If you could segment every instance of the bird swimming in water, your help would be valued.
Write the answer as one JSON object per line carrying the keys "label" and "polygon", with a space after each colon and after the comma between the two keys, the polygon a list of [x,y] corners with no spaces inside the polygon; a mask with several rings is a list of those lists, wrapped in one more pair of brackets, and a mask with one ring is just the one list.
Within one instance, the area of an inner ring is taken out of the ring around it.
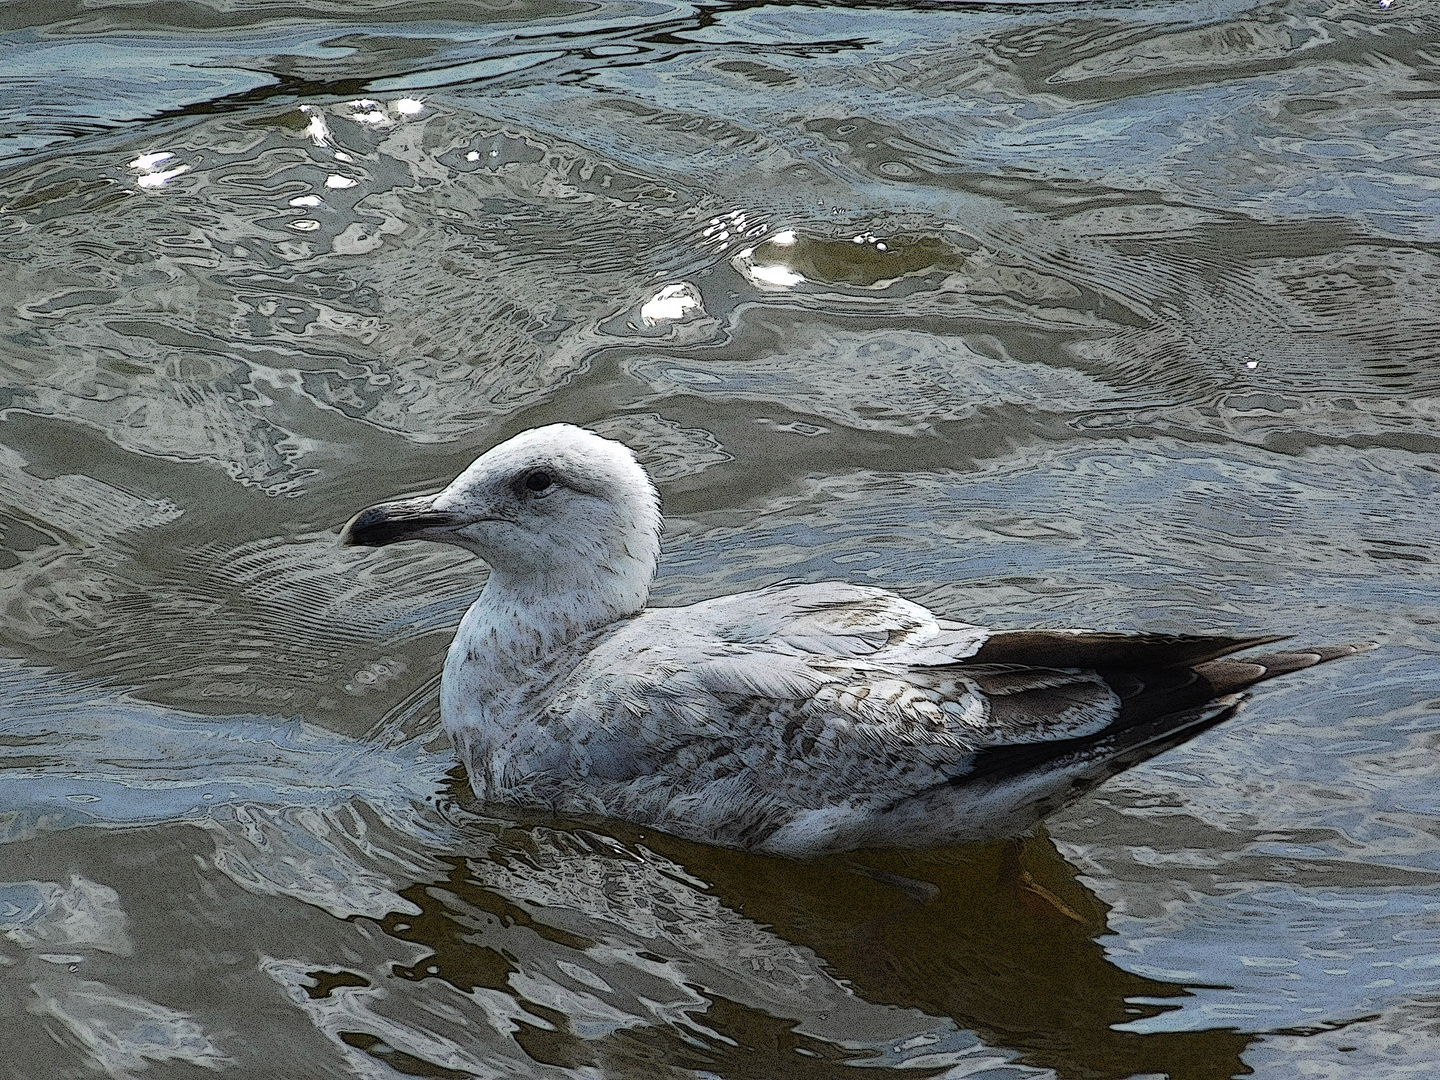
{"label": "bird swimming in water", "polygon": [[506,808],[621,819],[704,843],[797,857],[863,848],[925,847],[1018,834],[1107,778],[1189,739],[1235,713],[1244,690],[1258,682],[1369,648],[1369,644],[1320,647],[1231,659],[1228,654],[1281,639],[991,628],[946,620],[884,589],[840,583],[783,584],[679,607],[646,607],[660,552],[662,518],[656,489],[628,447],[576,426],[559,424],[527,430],[486,452],[439,494],[371,505],[344,526],[342,544],[376,547],[414,538],[458,545],[489,564],[489,579],[456,630],[441,683],[441,717],[480,800]]}

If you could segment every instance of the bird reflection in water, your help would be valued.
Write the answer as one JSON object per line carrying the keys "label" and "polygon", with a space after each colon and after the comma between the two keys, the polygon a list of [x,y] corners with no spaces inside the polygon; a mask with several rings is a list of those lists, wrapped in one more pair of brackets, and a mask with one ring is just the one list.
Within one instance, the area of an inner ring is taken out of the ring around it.
{"label": "bird reflection in water", "polygon": [[[945,1019],[984,1042],[966,1048],[1017,1076],[1036,1066],[1067,1078],[1117,1078],[1159,1073],[1178,1080],[1216,1080],[1250,1072],[1240,1057],[1253,1037],[1230,1029],[1147,1034],[1116,1027],[1178,1008],[1188,989],[1127,972],[1108,960],[1101,942],[1108,911],[1046,835],[918,852],[865,852],[801,861],[706,846],[606,821],[496,825],[483,855],[451,854],[445,878],[413,884],[401,892],[422,914],[389,916],[384,930],[429,952],[417,964],[391,969],[402,980],[441,979],[463,993],[504,993],[522,1009],[512,1037],[537,1062],[564,1068],[599,1067],[608,1075],[645,1075],[662,1062],[724,1076],[848,1076],[902,1064],[896,1045],[946,1044],[933,1033]],[[960,1059],[952,1052],[906,1062],[914,1075],[936,1075]],[[542,968],[577,976],[589,990],[561,994]],[[906,1042],[903,1031],[922,1031],[929,1024],[932,1034]],[[461,778],[452,792],[458,801],[468,795]]]}

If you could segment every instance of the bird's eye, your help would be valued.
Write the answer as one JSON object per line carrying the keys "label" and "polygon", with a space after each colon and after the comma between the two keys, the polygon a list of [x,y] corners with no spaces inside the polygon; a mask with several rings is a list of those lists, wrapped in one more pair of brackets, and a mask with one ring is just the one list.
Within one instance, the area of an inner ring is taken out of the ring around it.
{"label": "bird's eye", "polygon": [[525,487],[532,492],[540,492],[552,487],[553,480],[549,473],[542,471],[536,471],[529,474],[525,480]]}

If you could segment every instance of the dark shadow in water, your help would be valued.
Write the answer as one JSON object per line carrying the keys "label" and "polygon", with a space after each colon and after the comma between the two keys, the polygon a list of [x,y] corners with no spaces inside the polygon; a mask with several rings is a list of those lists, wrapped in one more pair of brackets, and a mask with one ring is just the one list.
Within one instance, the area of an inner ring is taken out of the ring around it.
{"label": "dark shadow in water", "polygon": [[1047,836],[916,853],[876,852],[809,862],[772,859],[688,845],[651,835],[645,843],[706,881],[728,905],[743,905],[746,916],[771,926],[782,937],[815,950],[864,999],[950,1017],[994,1045],[1019,1050],[1023,1062],[1053,1069],[1063,1077],[1109,1079],[1156,1072],[1178,1080],[1217,1080],[1251,1072],[1240,1059],[1252,1036],[1230,1030],[1145,1034],[1113,1030],[1112,1026],[1177,1009],[1180,1005],[1135,1004],[1135,999],[1189,997],[1185,987],[1145,978],[1113,965],[1096,939],[1106,933],[1106,906],[1084,886]]}
{"label": "dark shadow in water", "polygon": [[[717,849],[607,822],[594,830],[561,824],[556,836],[580,857],[654,863],[656,854],[701,881],[723,907],[816,954],[862,1000],[948,1018],[1026,1064],[1052,1069],[1068,1080],[1114,1080],[1139,1074],[1163,1074],[1175,1080],[1216,1080],[1251,1073],[1240,1057],[1254,1037],[1231,1030],[1143,1034],[1114,1030],[1113,1026],[1177,1008],[1154,1000],[1189,996],[1185,987],[1128,973],[1110,962],[1097,939],[1106,932],[1106,906],[1087,890],[1047,836],[914,853],[865,853],[803,862]],[[597,1040],[576,1037],[563,1014],[522,998],[517,1003],[538,1021],[513,1035],[534,1060],[563,1067],[598,1066],[610,1075],[655,1075],[671,1067],[704,1070],[723,1076],[856,1077],[873,1055],[805,1035],[797,1018],[782,1018],[696,985],[708,1003],[691,1014],[700,1030],[655,1024],[624,1028]],[[506,897],[477,877],[473,859],[449,855],[447,880],[415,884],[403,892],[424,914],[387,919],[386,932],[434,951],[412,969],[395,969],[401,979],[440,978],[466,992],[480,985],[514,996],[509,976],[525,966],[495,929],[532,931],[552,950],[582,950],[590,945],[563,911]],[[502,832],[485,858],[528,863],[537,848],[524,827]],[[563,883],[565,867],[550,847],[544,871]],[[597,925],[622,924],[623,905]],[[656,961],[694,959],[678,953]]]}

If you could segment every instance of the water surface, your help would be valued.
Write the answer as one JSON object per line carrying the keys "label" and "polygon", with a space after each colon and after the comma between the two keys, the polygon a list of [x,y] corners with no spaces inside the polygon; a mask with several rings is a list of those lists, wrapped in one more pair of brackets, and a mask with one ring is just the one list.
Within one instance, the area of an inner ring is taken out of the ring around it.
{"label": "water surface", "polygon": [[[1440,695],[1436,533],[1440,311],[1440,10],[1425,2],[987,4],[196,3],[10,5],[0,12],[0,770],[0,1012],[7,1017],[6,1075],[577,1077],[923,1075],[1060,1078],[1426,1075],[1440,1054]],[[1293,634],[1302,641],[1379,640],[1381,650],[1267,685],[1234,721],[1100,788],[1024,842],[799,863],[714,850],[599,822],[501,821],[474,804],[435,724],[437,674],[452,630],[484,572],[455,550],[337,548],[339,524],[371,501],[439,487],[486,447],[531,425],[582,423],[634,446],[659,482],[668,517],[657,602],[680,603],[785,579],[880,583],[954,618],[997,624]]]}

